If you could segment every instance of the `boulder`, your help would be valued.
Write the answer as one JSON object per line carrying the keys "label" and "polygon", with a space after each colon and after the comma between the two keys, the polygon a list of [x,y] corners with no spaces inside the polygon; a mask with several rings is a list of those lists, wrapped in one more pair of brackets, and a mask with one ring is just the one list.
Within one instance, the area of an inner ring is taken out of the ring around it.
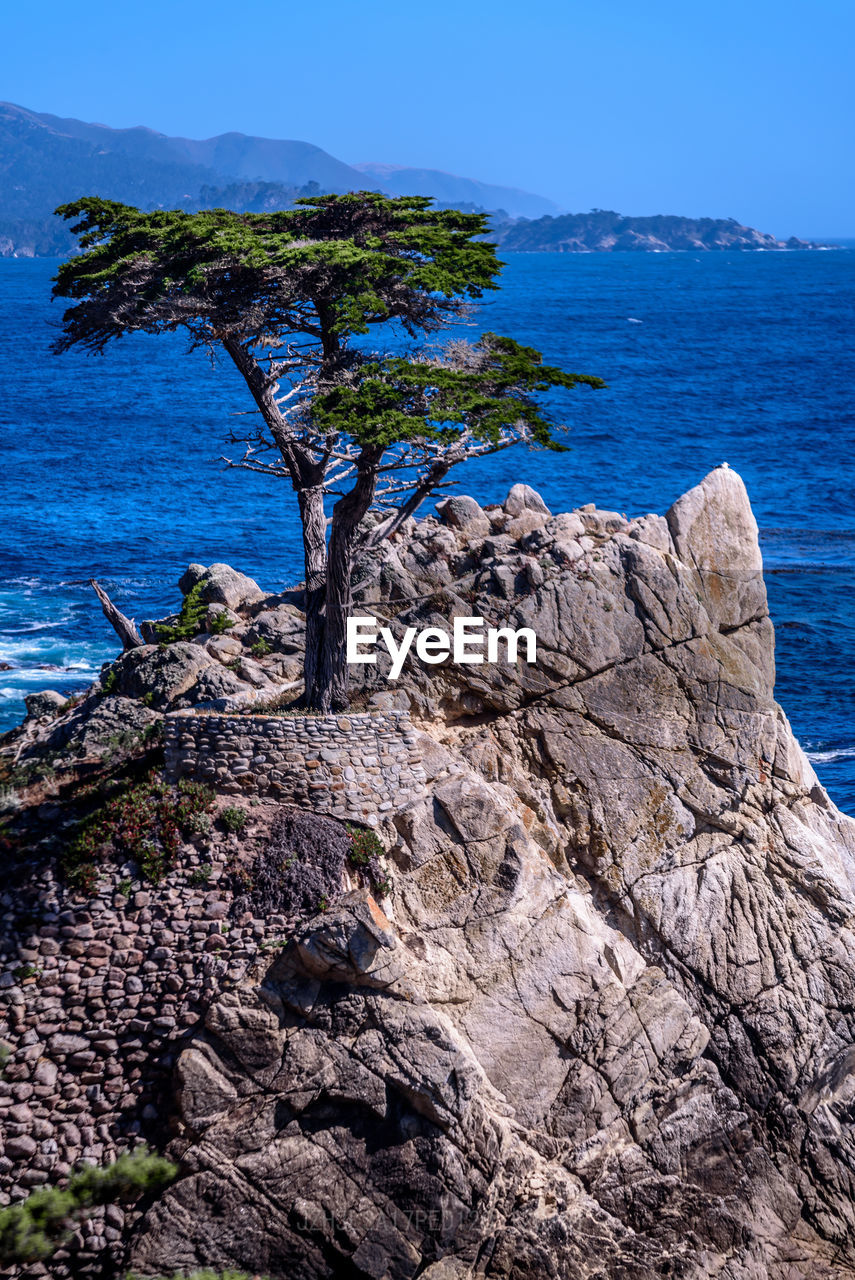
{"label": "boulder", "polygon": [[181,576],[178,584],[181,591],[184,596],[188,595],[195,585],[204,578],[207,571],[204,565],[194,562],[189,564],[187,568]]}
{"label": "boulder", "polygon": [[484,538],[489,535],[492,527],[488,518],[476,500],[466,494],[445,499],[435,505],[445,525],[461,533],[468,539]]}
{"label": "boulder", "polygon": [[92,759],[107,755],[118,757],[128,754],[139,745],[144,735],[161,719],[154,711],[134,699],[121,696],[97,693],[89,696],[62,717],[37,746],[36,751],[51,754],[62,752],[65,756]]}
{"label": "boulder", "polygon": [[33,719],[54,718],[68,702],[68,697],[54,690],[44,690],[25,696],[24,700],[27,712],[27,719]]}
{"label": "boulder", "polygon": [[263,599],[265,594],[254,580],[224,563],[215,563],[206,568],[196,563],[190,564],[179,580],[179,587],[184,595],[201,583],[203,600],[210,604],[223,605],[230,609],[235,610],[257,603]]}
{"label": "boulder", "polygon": [[303,614],[293,606],[288,604],[278,606],[273,609],[260,611],[254,618],[247,634],[247,646],[251,647],[262,639],[274,651],[282,654],[293,655],[301,652],[304,646],[305,622]]}
{"label": "boulder", "polygon": [[119,693],[135,699],[147,698],[150,705],[157,710],[166,710],[193,687],[204,669],[214,667],[221,671],[220,664],[200,645],[182,641],[163,646],[143,646],[129,651],[118,658],[112,667],[116,677],[116,688]]}
{"label": "boulder", "polygon": [[552,514],[540,494],[528,485],[523,483],[517,483],[511,488],[503,505],[504,510],[509,516],[516,517],[521,515],[525,512],[531,512],[548,517]]}
{"label": "boulder", "polygon": [[249,692],[249,688],[235,672],[224,666],[218,660],[200,669],[192,684],[183,692],[174,696],[171,705],[174,710],[185,709],[204,703],[225,699],[241,698]]}

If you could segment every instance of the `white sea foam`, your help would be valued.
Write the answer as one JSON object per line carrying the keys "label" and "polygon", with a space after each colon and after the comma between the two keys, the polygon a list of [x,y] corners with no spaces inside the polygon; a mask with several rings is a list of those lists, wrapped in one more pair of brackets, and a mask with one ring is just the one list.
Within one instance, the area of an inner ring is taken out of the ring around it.
{"label": "white sea foam", "polygon": [[826,763],[839,760],[850,759],[855,759],[855,746],[835,750],[821,751],[816,752],[808,751],[804,752],[811,763]]}

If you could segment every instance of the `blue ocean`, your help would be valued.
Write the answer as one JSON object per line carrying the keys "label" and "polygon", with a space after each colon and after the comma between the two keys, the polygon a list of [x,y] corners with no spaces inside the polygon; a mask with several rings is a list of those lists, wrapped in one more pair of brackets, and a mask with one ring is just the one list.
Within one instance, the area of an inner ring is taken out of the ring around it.
{"label": "blue ocean", "polygon": [[[760,528],[772,614],[777,630],[777,693],[821,779],[841,808],[855,815],[855,415],[855,245],[824,252],[675,254],[509,255],[500,292],[485,301],[471,323],[537,345],[552,363],[605,378],[609,389],[592,395],[579,389],[561,407],[573,452],[563,455],[509,451],[458,472],[463,489],[483,502],[499,500],[522,477],[541,491],[554,511],[590,502],[631,515],[660,511],[722,460],[741,473],[748,487]],[[24,694],[40,687],[70,692],[89,684],[117,646],[87,580],[97,576],[125,612],[138,619],[170,612],[179,602],[177,578],[189,561],[229,561],[271,590],[299,581],[301,557],[292,493],[285,483],[222,468],[225,439],[250,404],[235,371],[188,352],[181,336],[123,339],[102,357],[49,354],[62,312],[49,298],[53,260],[0,260],[0,417],[3,445],[0,503],[5,529],[0,577],[0,729],[22,718]]]}

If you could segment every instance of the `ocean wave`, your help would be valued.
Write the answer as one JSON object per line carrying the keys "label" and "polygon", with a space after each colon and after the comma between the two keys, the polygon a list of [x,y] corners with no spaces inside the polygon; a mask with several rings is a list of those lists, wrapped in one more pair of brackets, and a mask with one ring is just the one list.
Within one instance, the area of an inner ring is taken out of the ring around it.
{"label": "ocean wave", "polygon": [[806,751],[805,753],[809,761],[814,764],[819,764],[848,759],[855,759],[855,746],[823,751]]}
{"label": "ocean wave", "polygon": [[27,623],[21,626],[9,627],[0,625],[0,640],[8,636],[31,635],[44,631],[66,626],[71,619],[71,613],[67,616],[53,621],[44,621]]}

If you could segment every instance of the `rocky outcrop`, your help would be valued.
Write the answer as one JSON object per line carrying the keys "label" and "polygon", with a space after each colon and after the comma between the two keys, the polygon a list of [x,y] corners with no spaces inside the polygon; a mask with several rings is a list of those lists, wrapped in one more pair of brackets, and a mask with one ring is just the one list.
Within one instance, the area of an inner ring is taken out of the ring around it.
{"label": "rocky outcrop", "polygon": [[[5,894],[1,995],[12,1054],[0,1091],[4,1123],[0,1194],[17,1196],[60,1175],[75,1158],[106,1159],[148,1133],[181,1162],[180,1179],[130,1232],[134,1216],[99,1219],[55,1273],[155,1276],[230,1265],[278,1280],[377,1277],[634,1280],[660,1275],[748,1280],[854,1277],[853,1184],[855,826],[830,803],[774,700],[774,649],[754,520],[741,479],[722,466],[661,516],[632,519],[589,506],[554,516],[531,488],[516,484],[501,508],[458,496],[381,548],[362,566],[357,605],[394,628],[443,626],[459,615],[538,633],[538,662],[426,665],[410,656],[398,682],[388,682],[389,658],[358,668],[362,701],[410,715],[425,777],[418,791],[380,814],[385,865],[364,879],[342,826],[262,802],[236,836],[222,822],[182,847],[161,888],[143,888],[133,864],[106,867],[90,898],[80,898],[46,866]],[[296,596],[256,598],[244,583],[228,605],[230,629],[123,654],[82,701],[32,718],[11,745],[19,766],[84,761],[108,774],[150,751],[168,711],[293,690],[303,640]],[[73,827],[44,775],[34,858]],[[183,584],[187,591],[207,572],[196,566]]]}
{"label": "rocky outcrop", "polygon": [[[721,467],[666,514],[633,520],[589,507],[555,517],[533,496],[515,490],[503,508],[456,505],[411,527],[366,568],[359,600],[403,626],[448,625],[452,616],[482,615],[493,625],[534,626],[540,640],[537,664],[409,666],[393,695],[419,722],[427,792],[378,828],[393,863],[391,893],[381,909],[364,889],[349,893],[297,928],[289,945],[262,977],[221,995],[177,1063],[179,1126],[170,1153],[181,1161],[182,1177],[151,1209],[132,1245],[131,1262],[143,1277],[208,1264],[285,1278],[365,1277],[646,1279],[658,1275],[749,1280],[855,1276],[852,1203],[855,1034],[855,825],[830,803],[773,699],[774,655],[754,522],[741,480]],[[362,670],[367,696],[391,697],[382,663]]]}
{"label": "rocky outcrop", "polygon": [[596,209],[586,213],[546,216],[530,221],[522,220],[495,227],[494,232],[502,249],[529,252],[698,251],[720,250],[768,251],[817,249],[817,244],[793,236],[785,240],[738,223],[735,219],[691,218],[671,215],[627,216],[611,211]]}

